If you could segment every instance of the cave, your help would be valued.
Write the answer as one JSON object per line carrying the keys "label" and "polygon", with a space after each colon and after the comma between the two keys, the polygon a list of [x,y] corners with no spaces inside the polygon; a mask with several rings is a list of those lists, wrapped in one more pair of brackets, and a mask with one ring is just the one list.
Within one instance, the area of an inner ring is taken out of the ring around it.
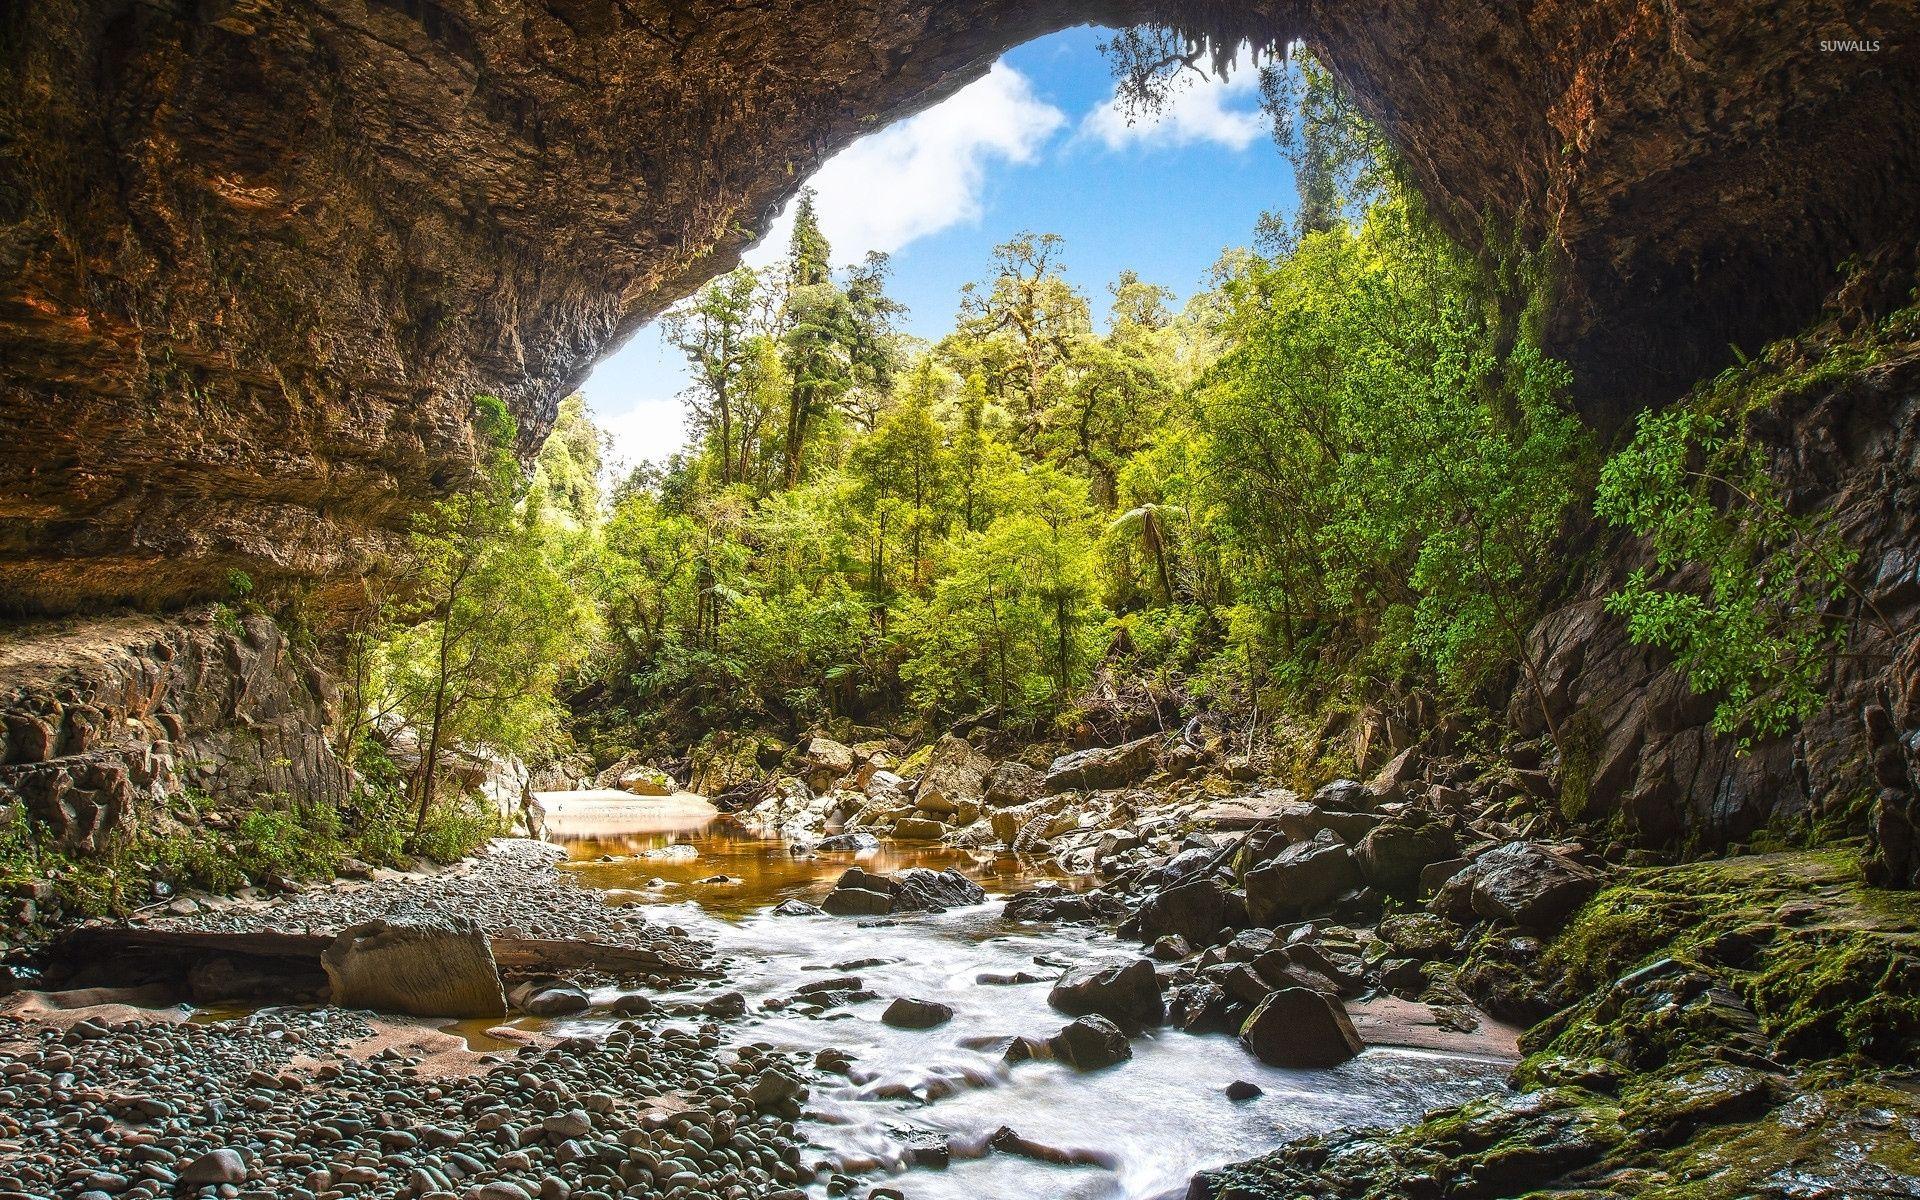
{"label": "cave", "polygon": [[[464,407],[479,392],[507,400],[529,450],[594,360],[671,302],[733,263],[822,159],[863,132],[952,93],[1012,46],[1075,23],[1170,22],[1218,45],[1311,42],[1387,133],[1446,222],[1470,243],[1499,228],[1556,250],[1561,280],[1546,343],[1575,366],[1583,411],[1604,431],[1808,318],[1834,286],[1836,268],[1909,241],[1918,216],[1915,16],[1909,5],[1546,3],[1521,11],[1450,2],[1284,3],[661,4],[616,0],[489,5],[416,0],[140,4],[54,0],[7,13],[1,221],[7,280],[0,301],[0,610],[23,615],[174,606],[230,592],[234,580],[305,590],[320,611],[352,606],[355,579],[472,454]],[[1876,53],[1821,52],[1822,43],[1879,38]]]}

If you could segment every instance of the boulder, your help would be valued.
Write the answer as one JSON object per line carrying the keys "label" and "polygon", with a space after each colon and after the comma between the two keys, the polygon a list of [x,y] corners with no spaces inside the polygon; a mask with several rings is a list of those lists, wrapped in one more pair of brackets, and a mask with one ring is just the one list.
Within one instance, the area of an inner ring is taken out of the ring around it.
{"label": "boulder", "polygon": [[334,1006],[419,1016],[496,1017],[507,1013],[506,1000],[488,936],[469,918],[439,917],[428,920],[378,920],[345,929],[323,953],[320,960],[331,985],[331,1001]]}
{"label": "boulder", "polygon": [[1445,919],[1431,914],[1415,912],[1386,917],[1378,923],[1376,933],[1394,952],[1408,958],[1423,961],[1444,958],[1457,947],[1463,935],[1460,927]]}
{"label": "boulder", "polygon": [[1247,873],[1244,883],[1250,919],[1257,925],[1270,927],[1326,907],[1338,896],[1361,885],[1360,872],[1349,849],[1337,834],[1324,829],[1310,841],[1290,846],[1267,864]]}
{"label": "boulder", "polygon": [[1434,913],[1457,920],[1485,919],[1505,921],[1537,933],[1554,933],[1600,886],[1599,876],[1592,870],[1536,843],[1512,842],[1484,853],[1440,887],[1430,906]]}
{"label": "boulder", "polygon": [[1325,809],[1297,798],[1278,801],[1268,820],[1291,842],[1309,841],[1323,830],[1331,830],[1349,844],[1355,844],[1380,823],[1381,818],[1371,813]]}
{"label": "boulder", "polygon": [[826,791],[852,771],[855,763],[854,751],[846,745],[828,738],[816,736],[809,741],[803,753],[802,764],[802,776],[810,789],[816,793]]}
{"label": "boulder", "polygon": [[892,832],[894,837],[905,840],[937,841],[943,839],[949,831],[949,826],[935,819],[913,816],[902,816],[895,821]]}
{"label": "boulder", "polygon": [[990,807],[1001,808],[1017,806],[1038,798],[1044,791],[1044,775],[1038,770],[1023,763],[1012,760],[998,764],[987,777],[983,795],[984,802]]}
{"label": "boulder", "polygon": [[1322,809],[1346,812],[1373,812],[1379,798],[1362,783],[1349,779],[1338,779],[1320,787],[1312,796],[1312,803]]}
{"label": "boulder", "polygon": [[1058,885],[1049,884],[1015,894],[1008,899],[1003,914],[1008,920],[1092,924],[1121,907],[1105,895],[1074,892]]}
{"label": "boulder", "polygon": [[1159,979],[1150,959],[1137,958],[1097,963],[1068,970],[1053,987],[1048,996],[1049,1006],[1072,1016],[1096,1014],[1108,1018],[1124,1029],[1135,1030],[1161,1024],[1166,1017]]}
{"label": "boulder", "polygon": [[882,1022],[893,1027],[907,1029],[930,1029],[946,1023],[953,1018],[953,1008],[943,1003],[907,997],[896,997],[881,1015]]}
{"label": "boulder", "polygon": [[1077,1018],[1047,1042],[1054,1058],[1082,1070],[1100,1069],[1130,1059],[1133,1053],[1126,1036],[1112,1021],[1096,1014]]}
{"label": "boulder", "polygon": [[1139,909],[1136,924],[1138,937],[1149,942],[1168,935],[1177,935],[1193,946],[1204,947],[1213,944],[1225,930],[1245,923],[1248,917],[1245,903],[1214,878],[1202,876],[1163,890],[1150,897]]}
{"label": "boulder", "polygon": [[1316,990],[1295,987],[1278,990],[1261,1001],[1244,1023],[1239,1037],[1244,1047],[1265,1064],[1282,1067],[1319,1068],[1335,1066],[1356,1056],[1365,1048],[1340,1002]]}
{"label": "boulder", "polygon": [[1054,760],[1044,778],[1044,790],[1051,794],[1072,790],[1095,790],[1124,787],[1143,778],[1154,769],[1157,737],[1149,736],[1109,748],[1094,748],[1063,755]]}
{"label": "boulder", "polygon": [[875,916],[906,912],[942,912],[948,908],[982,903],[985,899],[984,889],[956,870],[933,871],[925,868],[911,868],[891,876],[869,873],[858,867],[847,870],[820,906],[826,913],[842,916]]}
{"label": "boulder", "polygon": [[914,805],[919,811],[945,816],[970,812],[976,816],[992,761],[963,739],[950,734],[942,737],[936,742],[913,798]]}
{"label": "boulder", "polygon": [[1168,1023],[1186,1032],[1198,1034],[1236,1032],[1241,1023],[1235,1016],[1235,1002],[1220,983],[1204,979],[1174,986],[1167,994]]}
{"label": "boulder", "polygon": [[903,810],[911,808],[911,800],[906,782],[901,776],[890,770],[880,769],[872,772],[865,781],[861,789],[872,804],[883,808]]}
{"label": "boulder", "polygon": [[514,1008],[528,1015],[539,1017],[563,1016],[587,1010],[591,1000],[584,990],[566,981],[548,978],[532,980],[519,984],[512,990],[509,999]]}
{"label": "boulder", "polygon": [[1413,899],[1417,893],[1423,870],[1431,863],[1453,858],[1459,851],[1457,839],[1446,825],[1424,814],[1410,813],[1380,825],[1360,840],[1354,851],[1354,856],[1364,878],[1381,891],[1401,899]]}
{"label": "boulder", "polygon": [[673,795],[677,788],[674,780],[662,770],[648,765],[625,770],[618,776],[617,785],[619,789],[636,795],[657,797]]}
{"label": "boulder", "polygon": [[181,1169],[177,1178],[180,1185],[188,1187],[203,1187],[211,1185],[238,1185],[248,1181],[249,1172],[245,1162],[239,1152],[229,1148],[219,1148],[200,1155],[189,1162]]}
{"label": "boulder", "polygon": [[863,832],[844,832],[823,837],[811,847],[818,852],[851,852],[858,853],[878,849],[879,839],[872,834]]}
{"label": "boulder", "polygon": [[1424,752],[1419,747],[1411,746],[1398,754],[1377,772],[1367,783],[1367,789],[1384,802],[1403,798],[1409,786],[1420,780],[1426,764]]}

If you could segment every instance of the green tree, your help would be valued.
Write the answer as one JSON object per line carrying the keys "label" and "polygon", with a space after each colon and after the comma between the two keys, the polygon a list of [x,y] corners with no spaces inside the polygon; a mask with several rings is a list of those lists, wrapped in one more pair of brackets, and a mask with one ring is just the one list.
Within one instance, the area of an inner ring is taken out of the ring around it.
{"label": "green tree", "polygon": [[[740,479],[756,424],[755,413],[741,411],[741,375],[755,367],[754,317],[760,281],[751,269],[742,266],[704,287],[690,304],[671,311],[662,321],[667,340],[686,356],[693,383],[684,397],[696,435],[713,443],[722,484]],[[756,408],[760,397],[747,396]]]}
{"label": "green tree", "polygon": [[550,560],[541,525],[524,519],[519,507],[521,478],[513,453],[514,423],[501,403],[483,395],[475,400],[475,425],[482,441],[479,467],[463,490],[437,504],[420,519],[411,537],[405,592],[411,603],[410,620],[381,646],[375,670],[379,708],[396,716],[419,742],[419,764],[409,785],[416,804],[415,836],[423,829],[438,797],[446,752],[455,746],[510,755],[528,753],[546,744],[557,726],[554,684],[582,653],[590,613]]}

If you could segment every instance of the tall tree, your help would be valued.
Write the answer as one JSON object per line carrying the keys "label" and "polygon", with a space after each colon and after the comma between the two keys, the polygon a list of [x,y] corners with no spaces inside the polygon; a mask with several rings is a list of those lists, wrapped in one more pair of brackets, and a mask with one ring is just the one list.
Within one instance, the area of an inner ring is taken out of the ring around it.
{"label": "tall tree", "polygon": [[739,376],[749,363],[758,280],[750,268],[740,267],[703,288],[691,304],[670,312],[663,321],[668,340],[687,357],[693,383],[685,397],[698,435],[718,445],[717,459],[723,485],[737,480],[736,427],[740,422],[737,393]]}

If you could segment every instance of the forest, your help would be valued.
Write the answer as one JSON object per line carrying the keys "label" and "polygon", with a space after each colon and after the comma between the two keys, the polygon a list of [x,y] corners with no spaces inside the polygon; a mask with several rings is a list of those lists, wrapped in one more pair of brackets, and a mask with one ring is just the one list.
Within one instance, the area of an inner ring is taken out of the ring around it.
{"label": "forest", "polygon": [[[804,193],[785,262],[724,274],[662,318],[689,368],[686,451],[606,485],[605,443],[580,397],[568,398],[527,482],[511,468],[512,421],[490,397],[475,401],[494,442],[469,488],[422,519],[409,565],[359,637],[349,758],[370,731],[404,730],[423,751],[407,792],[426,821],[442,749],[456,745],[537,759],[572,753],[602,764],[636,752],[670,762],[714,729],[759,728],[781,738],[850,725],[926,738],[946,729],[985,730],[1009,743],[1071,737],[1118,688],[1142,693],[1165,723],[1215,712],[1308,767],[1327,717],[1395,698],[1496,742],[1509,695],[1528,696],[1558,742],[1530,631],[1591,546],[1592,515],[1654,541],[1661,570],[1637,573],[1608,603],[1636,639],[1673,651],[1733,737],[1780,733],[1818,701],[1817,683],[1842,634],[1821,612],[1840,595],[1851,558],[1821,517],[1787,513],[1741,420],[1709,388],[1602,443],[1570,408],[1570,371],[1541,350],[1538,322],[1555,273],[1549,256],[1490,236],[1500,253],[1462,249],[1427,212],[1381,138],[1305,51],[1263,70],[1266,103],[1301,186],[1298,207],[1263,219],[1250,250],[1228,252],[1189,301],[1128,271],[1091,297],[1066,281],[1070,245],[1042,231],[1008,240],[957,298],[952,330],[932,343],[901,333],[884,255],[838,264]],[[1134,90],[1150,106],[1156,77],[1147,72]]]}

